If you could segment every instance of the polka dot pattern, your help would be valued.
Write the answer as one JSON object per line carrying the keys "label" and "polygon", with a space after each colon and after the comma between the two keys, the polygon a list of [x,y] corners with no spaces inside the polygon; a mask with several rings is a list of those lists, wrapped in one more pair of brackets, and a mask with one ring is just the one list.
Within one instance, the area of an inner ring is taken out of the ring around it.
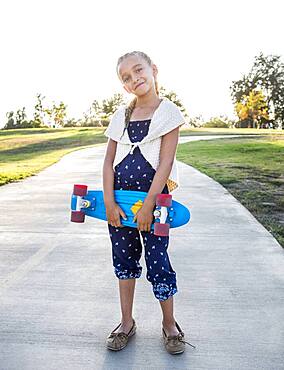
{"label": "polka dot pattern", "polygon": [[[155,236],[153,230],[147,232],[125,226],[121,228],[114,227],[108,224],[110,238],[112,243],[112,256],[115,276],[120,279],[140,278],[142,272],[142,268],[139,262],[142,255],[142,250],[141,235],[144,247],[147,270],[146,278],[152,285],[154,295],[157,299],[162,301],[167,299],[177,292],[176,279],[176,274],[171,265],[167,251],[169,243],[169,237]],[[129,153],[122,161],[115,166],[114,179],[114,190],[132,190],[148,192],[156,172],[150,164],[141,153],[139,147],[135,147],[133,153]],[[148,133],[150,120],[129,121],[128,134],[131,142],[136,142],[141,141]],[[169,192],[168,184],[166,184],[162,192],[168,194]]]}

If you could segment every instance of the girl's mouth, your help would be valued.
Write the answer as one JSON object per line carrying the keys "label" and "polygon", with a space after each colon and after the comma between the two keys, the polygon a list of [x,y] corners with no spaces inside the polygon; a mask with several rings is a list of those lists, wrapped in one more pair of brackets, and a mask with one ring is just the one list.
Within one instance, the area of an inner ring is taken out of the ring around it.
{"label": "girl's mouth", "polygon": [[144,82],[140,84],[134,89],[136,89],[140,86],[144,84]]}

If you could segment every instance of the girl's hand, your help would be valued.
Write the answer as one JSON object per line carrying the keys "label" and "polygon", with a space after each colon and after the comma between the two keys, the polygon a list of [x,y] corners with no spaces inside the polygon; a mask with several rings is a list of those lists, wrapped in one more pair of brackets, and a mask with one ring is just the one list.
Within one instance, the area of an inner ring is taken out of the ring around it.
{"label": "girl's hand", "polygon": [[151,225],[153,222],[153,208],[144,204],[137,212],[134,217],[132,222],[136,222],[137,220],[137,229],[141,231],[150,231],[151,229]]}
{"label": "girl's hand", "polygon": [[110,205],[107,205],[106,208],[106,214],[107,220],[109,224],[115,227],[123,227],[125,226],[121,224],[120,217],[121,216],[126,220],[127,218],[124,212],[116,202],[115,202]]}

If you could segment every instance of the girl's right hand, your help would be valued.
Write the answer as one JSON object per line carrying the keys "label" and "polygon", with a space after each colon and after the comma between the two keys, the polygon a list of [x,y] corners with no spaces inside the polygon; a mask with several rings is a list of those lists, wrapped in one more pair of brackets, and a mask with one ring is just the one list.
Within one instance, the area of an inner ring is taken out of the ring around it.
{"label": "girl's right hand", "polygon": [[123,227],[122,223],[121,225],[120,216],[121,216],[126,220],[127,218],[124,212],[117,203],[113,203],[110,205],[106,206],[106,214],[107,220],[109,224],[115,227]]}

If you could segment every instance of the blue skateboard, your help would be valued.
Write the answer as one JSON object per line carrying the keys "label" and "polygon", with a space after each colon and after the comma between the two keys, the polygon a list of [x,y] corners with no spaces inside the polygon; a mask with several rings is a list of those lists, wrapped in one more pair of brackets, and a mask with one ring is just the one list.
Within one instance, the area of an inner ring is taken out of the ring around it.
{"label": "blue skateboard", "polygon": [[[153,230],[155,235],[164,236],[169,236],[169,228],[175,228],[187,224],[190,219],[190,211],[182,204],[172,199],[172,194],[158,194],[156,198],[156,205],[153,210],[153,222],[150,229]],[[74,222],[81,223],[85,221],[85,215],[107,221],[106,212],[102,190],[88,190],[88,186],[76,184],[75,183],[71,200],[71,221]],[[133,222],[133,217],[142,206],[145,199],[148,193],[144,192],[128,190],[114,190],[115,201],[125,213],[127,220],[124,220],[121,216],[121,225],[137,228],[137,223]]]}

